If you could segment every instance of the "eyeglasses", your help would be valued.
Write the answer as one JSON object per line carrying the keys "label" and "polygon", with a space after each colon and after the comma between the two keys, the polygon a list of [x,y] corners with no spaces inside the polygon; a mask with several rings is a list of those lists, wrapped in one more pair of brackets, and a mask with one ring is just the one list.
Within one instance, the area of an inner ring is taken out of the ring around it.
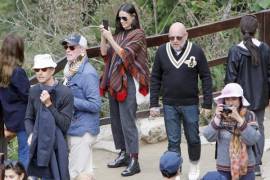
{"label": "eyeglasses", "polygon": [[184,38],[181,36],[169,36],[169,40],[172,41],[176,40],[175,39],[179,41],[180,41]]}
{"label": "eyeglasses", "polygon": [[122,18],[122,16],[118,16],[118,20],[120,20],[127,21],[128,19],[128,18],[123,16]]}
{"label": "eyeglasses", "polygon": [[41,69],[42,72],[46,72],[48,68],[40,68],[38,69],[38,68],[33,70],[36,72],[39,72]]}
{"label": "eyeglasses", "polygon": [[71,46],[65,45],[63,46],[66,51],[68,48],[72,51],[75,50],[75,46]]}

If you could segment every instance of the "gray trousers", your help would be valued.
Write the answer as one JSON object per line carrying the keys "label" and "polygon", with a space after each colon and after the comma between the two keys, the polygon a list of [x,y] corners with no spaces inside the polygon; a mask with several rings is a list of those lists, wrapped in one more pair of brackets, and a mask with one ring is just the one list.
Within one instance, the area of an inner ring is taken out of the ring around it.
{"label": "gray trousers", "polygon": [[264,122],[265,109],[261,109],[263,110],[253,110],[254,114],[255,113],[259,127],[259,131],[261,135],[261,137],[257,143],[256,145],[259,151],[259,152],[256,153],[256,164],[258,165],[262,164],[262,159],[264,148],[265,141],[264,128],[263,122]]}
{"label": "gray trousers", "polygon": [[119,102],[109,95],[110,111],[111,127],[114,141],[116,150],[117,149],[126,150],[127,153],[138,153],[138,148],[139,144],[138,139],[138,132],[136,124],[136,113],[137,109],[136,96],[136,90],[135,85],[133,79],[129,74],[128,76],[128,94],[126,100],[123,102]]}

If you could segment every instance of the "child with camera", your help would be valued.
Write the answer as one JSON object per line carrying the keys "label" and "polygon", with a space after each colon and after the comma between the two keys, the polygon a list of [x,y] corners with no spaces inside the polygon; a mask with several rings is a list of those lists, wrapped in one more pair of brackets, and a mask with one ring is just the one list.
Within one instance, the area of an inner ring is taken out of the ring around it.
{"label": "child with camera", "polygon": [[247,109],[249,103],[243,95],[243,89],[239,84],[235,83],[228,83],[223,89],[218,97],[214,98],[215,102],[217,105],[214,117],[207,127],[203,130],[203,134],[208,141],[217,143],[216,155],[217,155],[216,165],[218,172],[224,176],[228,179],[237,180],[255,180],[254,167],[255,169],[255,158],[256,154],[254,148],[255,143],[259,140],[260,134],[258,130],[258,126],[255,114]]}

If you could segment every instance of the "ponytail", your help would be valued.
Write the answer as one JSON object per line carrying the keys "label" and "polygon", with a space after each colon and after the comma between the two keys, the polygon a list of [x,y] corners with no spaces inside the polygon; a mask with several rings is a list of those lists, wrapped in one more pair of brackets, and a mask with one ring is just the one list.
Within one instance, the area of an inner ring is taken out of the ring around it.
{"label": "ponytail", "polygon": [[251,55],[252,64],[257,66],[258,65],[260,64],[260,55],[259,48],[252,42],[252,38],[253,38],[256,32],[258,26],[258,22],[256,16],[252,15],[247,15],[241,18],[240,25],[241,31],[243,35],[243,38],[244,44],[247,48],[249,51]]}

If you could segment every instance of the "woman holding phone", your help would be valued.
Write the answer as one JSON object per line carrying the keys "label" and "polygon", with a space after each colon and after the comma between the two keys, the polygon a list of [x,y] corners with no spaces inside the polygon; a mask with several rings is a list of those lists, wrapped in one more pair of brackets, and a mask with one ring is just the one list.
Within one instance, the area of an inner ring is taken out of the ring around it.
{"label": "woman holding phone", "polygon": [[140,168],[138,160],[139,142],[138,135],[138,131],[135,123],[137,106],[136,99],[136,89],[135,84],[136,82],[139,86],[138,92],[145,96],[148,94],[149,80],[149,70],[147,64],[147,49],[144,31],[140,27],[138,15],[135,8],[132,4],[125,3],[118,9],[115,22],[115,32],[113,36],[111,31],[105,29],[103,25],[100,26],[101,36],[101,54],[105,62],[105,65],[100,84],[100,89],[101,95],[104,95],[106,91],[108,91],[110,108],[111,126],[116,149],[121,150],[117,158],[106,166],[110,168],[115,168],[124,166],[128,167],[120,174],[123,176],[130,176],[140,172]]}

